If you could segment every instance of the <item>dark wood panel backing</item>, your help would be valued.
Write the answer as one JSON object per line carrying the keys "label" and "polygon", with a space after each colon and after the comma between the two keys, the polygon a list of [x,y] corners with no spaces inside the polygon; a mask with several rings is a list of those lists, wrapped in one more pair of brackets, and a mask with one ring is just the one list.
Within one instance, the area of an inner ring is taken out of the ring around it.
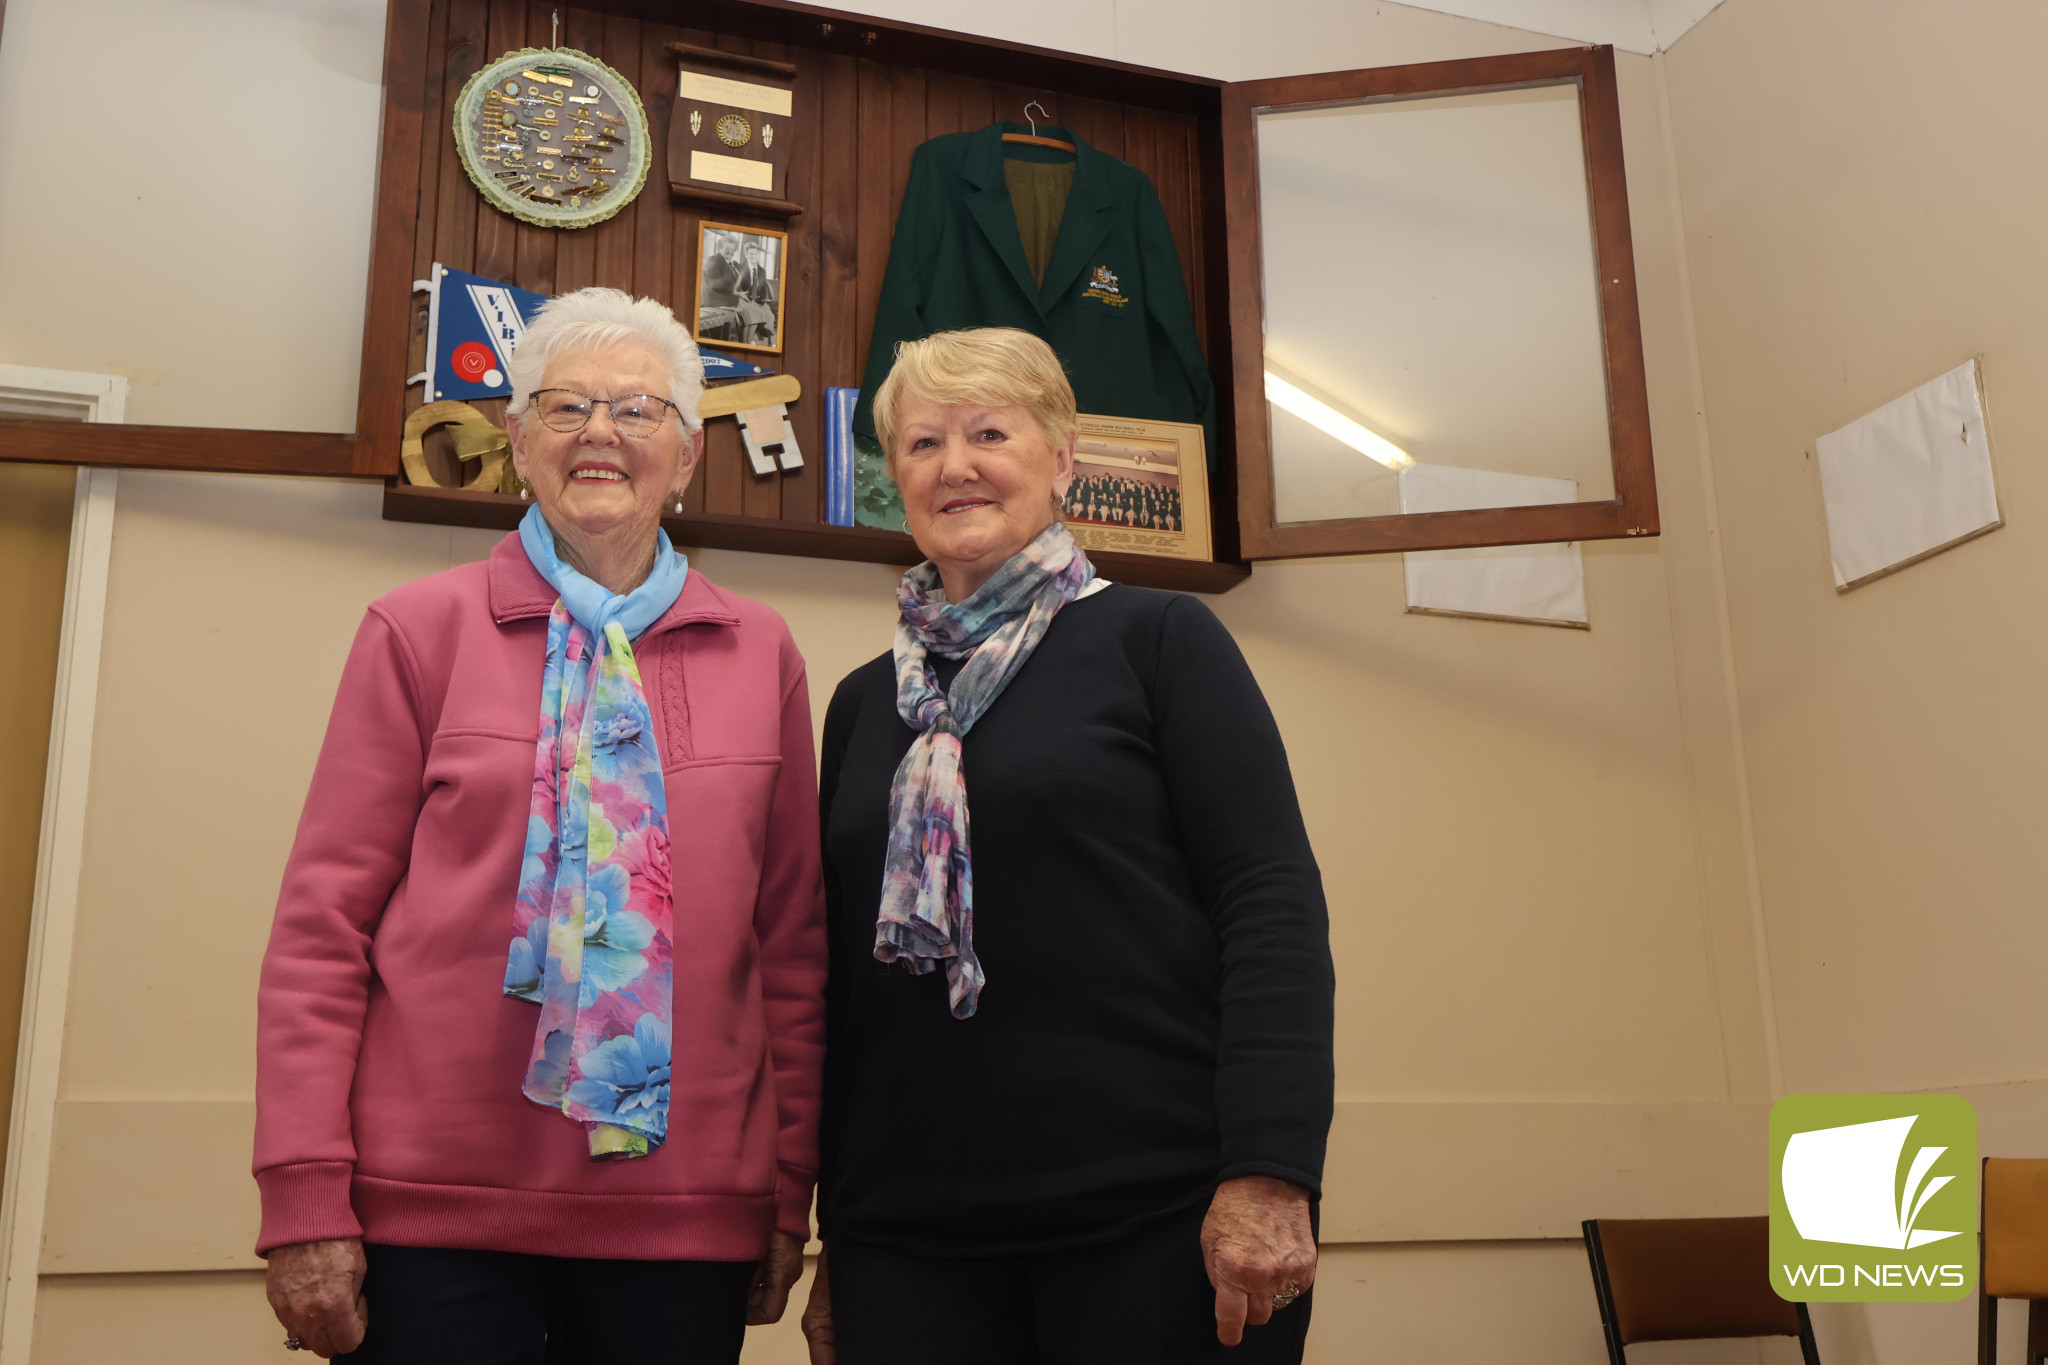
{"label": "dark wood panel backing", "polygon": [[[820,402],[800,405],[821,412],[825,387],[859,387],[865,356],[857,279],[859,262],[860,188],[856,177],[820,174],[816,200],[795,225],[817,243],[817,384],[811,396]],[[820,77],[818,160],[822,169],[857,165],[860,101],[858,59],[836,54],[810,54],[799,60],[800,67],[815,65]],[[816,461],[821,474],[826,453],[822,420],[813,421],[819,435],[815,446],[805,446],[807,460]],[[817,498],[822,501],[822,477]]]}
{"label": "dark wood panel backing", "polygon": [[454,105],[465,83],[496,54],[487,52],[489,0],[446,0],[447,26],[443,81],[443,109],[429,144],[439,159],[432,225],[435,259],[450,268],[468,271],[475,267],[478,214],[501,218],[495,210],[484,208],[462,165],[450,126]]}
{"label": "dark wood panel backing", "polygon": [[[598,278],[596,255],[600,227],[554,232],[557,240],[555,292],[568,292],[594,284],[607,283],[623,287],[624,280],[602,280]],[[561,10],[561,45],[601,57],[604,43],[606,15],[601,11],[563,6]],[[552,17],[556,7],[548,5],[548,15]]]}
{"label": "dark wood panel backing", "polygon": [[1249,559],[1281,553],[1283,542],[1275,541],[1271,443],[1263,376],[1264,309],[1255,113],[1246,85],[1231,85],[1222,91],[1218,145],[1222,168],[1220,198],[1225,222],[1224,274],[1227,293],[1228,334],[1232,340],[1230,362],[1240,552]]}
{"label": "dark wood panel backing", "polygon": [[[560,234],[554,230],[526,223],[515,223],[513,229],[516,244],[514,274],[505,282],[546,296],[557,291],[557,268]],[[526,0],[525,46],[549,45],[555,39],[555,21],[560,5],[553,0]]]}
{"label": "dark wood panel backing", "polygon": [[[635,239],[640,199],[608,219],[580,232],[592,238],[594,282],[632,292],[635,279]],[[640,89],[642,25],[638,19],[607,13],[596,31],[596,46],[584,49],[614,67],[635,90]],[[642,196],[659,198],[662,177],[652,159]],[[650,158],[659,158],[662,140],[651,139]]]}
{"label": "dark wood panel backing", "polygon": [[[417,188],[410,199],[413,249],[407,289],[413,281],[431,281],[431,273],[437,261],[434,250],[436,235],[432,221],[422,221],[422,211],[437,205],[442,150],[432,131],[448,125],[453,94],[445,88],[448,17],[447,6],[434,6],[430,15],[425,50],[424,88],[421,103],[422,146],[416,149]],[[411,300],[406,376],[426,373],[430,313],[429,296],[415,293]],[[402,407],[406,413],[433,397],[422,388],[416,391],[409,386]],[[372,278],[372,303],[392,288],[392,281],[379,279],[373,263]],[[408,0],[393,0],[392,21],[397,22],[399,9]],[[366,384],[370,362],[366,354],[364,371]],[[425,14],[428,7],[416,4],[415,10]],[[372,246],[382,248],[381,237]],[[366,326],[366,349],[370,342]]]}
{"label": "dark wood panel backing", "polygon": [[[702,489],[701,511],[717,515],[743,515],[748,484],[752,479],[736,422],[718,418],[705,424],[705,459],[695,482]],[[677,203],[674,207],[676,226],[688,243],[677,242],[674,309],[687,327],[696,317],[700,230],[705,221],[746,223],[749,219],[737,209]],[[678,30],[674,40],[698,46],[728,50],[717,32],[693,28]],[[778,363],[773,357],[761,356],[761,363],[773,367]],[[732,352],[750,359],[758,353]],[[780,229],[783,223],[768,224]]]}
{"label": "dark wood panel backing", "polygon": [[[479,207],[471,268],[478,274],[497,281],[510,282],[516,270],[518,221],[504,214]],[[527,34],[527,6],[524,0],[488,0],[482,56],[487,63],[499,55],[529,45]],[[459,85],[449,87],[450,96],[460,91]]]}
{"label": "dark wood panel backing", "polygon": [[805,378],[807,398],[790,409],[792,430],[805,464],[766,483],[779,498],[774,515],[787,522],[822,521],[824,441],[820,327],[822,276],[818,206],[824,177],[819,145],[824,134],[822,59],[793,52],[783,46],[762,44],[755,55],[795,60],[801,55],[793,80],[793,102],[805,112],[809,130],[792,143],[786,174],[787,194],[811,210],[783,222],[788,238],[780,283],[785,312],[785,348],[777,367]]}
{"label": "dark wood panel backing", "polygon": [[[398,447],[405,410],[405,378],[410,372],[413,301],[409,292],[419,203],[416,192],[424,144],[423,111],[430,79],[426,67],[430,13],[422,0],[390,0],[387,10],[385,64],[386,97],[381,120],[381,150],[372,217],[371,252],[366,291],[358,397],[351,471],[364,474],[395,474],[399,467]],[[195,454],[206,450],[203,440],[192,447]]]}
{"label": "dark wood panel backing", "polygon": [[[648,186],[625,213],[633,218],[632,294],[668,301],[676,299],[673,258],[675,216],[661,187],[665,182],[665,167],[650,164]],[[677,87],[677,64],[663,52],[660,25],[642,24],[639,39],[637,86],[650,123],[650,141],[657,163],[664,157]]]}
{"label": "dark wood panel backing", "polygon": [[[1121,105],[1079,96],[1056,98],[1059,109],[1058,121],[1099,151],[1126,160],[1126,112]],[[1026,117],[1021,111],[1014,113],[1004,111],[1000,117],[1023,123]]]}
{"label": "dark wood panel backing", "polygon": [[1218,560],[1242,560],[1239,508],[1240,467],[1235,380],[1236,351],[1241,347],[1262,348],[1262,331],[1240,336],[1233,330],[1222,133],[1222,95],[1218,90],[1200,115],[1188,145],[1188,160],[1202,190],[1194,197],[1196,249],[1186,257],[1191,271],[1194,309],[1215,391],[1219,449],[1211,482],[1212,555]]}
{"label": "dark wood panel backing", "polygon": [[1193,117],[1129,109],[1119,130],[1125,150],[1118,154],[1152,180],[1174,240],[1195,313],[1197,337],[1206,344],[1207,325],[1203,305],[1205,291],[1201,197],[1206,186],[1197,148],[1198,126]]}
{"label": "dark wood panel backing", "polygon": [[857,99],[854,154],[856,181],[854,232],[855,350],[862,366],[868,354],[890,245],[890,232],[900,204],[901,186],[894,183],[890,171],[890,142],[887,135],[895,101],[886,68],[863,59],[857,63]]}
{"label": "dark wood panel backing", "polygon": [[[780,517],[783,476],[780,472],[764,476],[756,475],[744,457],[742,440],[738,462],[742,470],[740,511],[746,516],[774,520]],[[778,354],[741,352],[766,366],[804,376],[789,345],[797,331],[810,331],[812,313],[790,311],[798,300],[786,299],[784,310],[784,351]],[[788,60],[788,49],[784,44],[758,41],[732,35],[720,35],[715,44],[720,50],[772,60]],[[751,226],[767,227],[790,232],[796,225],[788,220],[726,210],[728,220]],[[819,134],[816,106],[804,111],[796,126],[802,130],[801,141],[808,142]],[[789,288],[787,258],[795,236],[785,243],[784,271],[777,287],[786,293]],[[816,395],[809,405],[799,401],[796,411],[806,415],[822,406],[822,395]],[[737,422],[719,422],[720,427],[731,427],[737,436]]]}
{"label": "dark wood panel backing", "polygon": [[[986,127],[997,118],[995,91],[986,79],[965,73],[931,71],[926,78],[926,123],[929,137]],[[1022,112],[1014,112],[1006,116],[1022,119]]]}

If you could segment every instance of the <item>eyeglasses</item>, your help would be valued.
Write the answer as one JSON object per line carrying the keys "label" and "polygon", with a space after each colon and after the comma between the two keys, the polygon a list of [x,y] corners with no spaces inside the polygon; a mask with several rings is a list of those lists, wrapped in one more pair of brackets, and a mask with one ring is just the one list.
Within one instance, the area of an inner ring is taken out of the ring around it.
{"label": "eyeglasses", "polygon": [[608,400],[592,398],[572,389],[552,388],[532,392],[529,396],[544,423],[557,432],[570,433],[582,430],[599,404],[607,406],[612,425],[624,436],[643,439],[659,429],[669,412],[678,405],[666,399],[648,394],[627,395]]}

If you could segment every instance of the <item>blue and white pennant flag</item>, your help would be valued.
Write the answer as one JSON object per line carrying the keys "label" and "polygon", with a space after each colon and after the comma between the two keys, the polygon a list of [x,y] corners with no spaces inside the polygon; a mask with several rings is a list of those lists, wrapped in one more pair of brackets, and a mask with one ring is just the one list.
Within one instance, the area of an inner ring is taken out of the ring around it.
{"label": "blue and white pennant flag", "polygon": [[544,296],[435,263],[429,280],[414,285],[429,292],[427,368],[423,375],[427,400],[470,400],[510,397],[509,362],[526,327],[546,301]]}
{"label": "blue and white pennant flag", "polygon": [[[428,281],[415,281],[413,289],[429,293],[427,369],[407,382],[426,384],[426,401],[510,398],[509,362],[530,323],[546,300],[546,296],[435,263]],[[765,375],[773,371],[700,346],[706,382]]]}

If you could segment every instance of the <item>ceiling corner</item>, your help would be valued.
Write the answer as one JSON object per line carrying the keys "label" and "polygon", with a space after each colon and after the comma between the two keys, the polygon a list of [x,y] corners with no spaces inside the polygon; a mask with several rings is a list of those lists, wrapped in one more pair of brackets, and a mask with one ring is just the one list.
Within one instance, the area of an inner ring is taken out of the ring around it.
{"label": "ceiling corner", "polygon": [[1644,0],[1649,12],[1651,30],[1657,49],[1668,49],[1721,4],[1724,0]]}

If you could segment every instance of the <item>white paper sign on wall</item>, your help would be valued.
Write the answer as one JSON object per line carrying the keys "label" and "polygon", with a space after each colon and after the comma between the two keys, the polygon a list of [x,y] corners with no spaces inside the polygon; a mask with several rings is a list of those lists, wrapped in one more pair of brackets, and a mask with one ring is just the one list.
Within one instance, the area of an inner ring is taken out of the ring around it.
{"label": "white paper sign on wall", "polygon": [[[1584,628],[1588,625],[1580,547],[1575,542],[1404,553],[1404,566],[1409,611],[1448,614]],[[1400,471],[1399,482],[1402,513],[1445,511],[1563,503],[1577,500],[1575,481],[1419,463]]]}
{"label": "white paper sign on wall", "polygon": [[1835,586],[1841,591],[2001,526],[1978,364],[1974,359],[1820,439],[1816,445]]}

